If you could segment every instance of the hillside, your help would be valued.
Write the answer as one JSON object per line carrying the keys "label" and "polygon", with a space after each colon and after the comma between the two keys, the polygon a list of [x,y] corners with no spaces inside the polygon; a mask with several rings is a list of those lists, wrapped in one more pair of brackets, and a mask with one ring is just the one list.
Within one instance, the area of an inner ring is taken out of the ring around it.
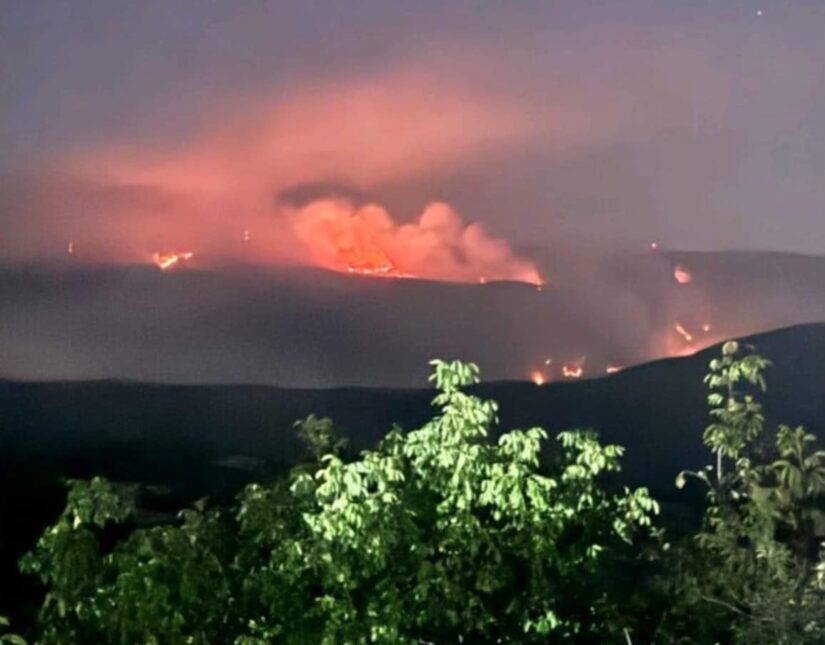
{"label": "hillside", "polygon": [[[426,381],[428,360],[434,357],[460,357],[484,365],[486,378],[520,380],[552,359],[547,376],[555,379],[565,361],[584,361],[585,376],[601,376],[609,364],[630,365],[689,352],[727,338],[825,319],[825,258],[767,253],[655,253],[607,255],[559,252],[548,259],[548,284],[539,292],[531,285],[511,283],[463,284],[366,278],[307,269],[279,270],[236,266],[175,270],[163,273],[151,266],[19,266],[0,268],[0,378],[35,380],[129,379],[169,383],[260,384],[311,388],[344,386],[415,387]],[[690,272],[693,281],[678,285],[673,276],[677,265]],[[694,337],[690,344],[675,330],[677,322]]]}
{"label": "hillside", "polygon": [[[59,464],[72,476],[86,476],[99,472],[123,479],[193,480],[202,466],[232,455],[247,455],[285,465],[299,456],[299,448],[291,428],[292,421],[312,413],[332,417],[357,448],[368,445],[385,433],[394,422],[411,429],[429,417],[430,390],[339,388],[314,390],[273,388],[264,386],[182,386],[110,381],[37,383],[0,381],[0,456],[23,463],[46,460]],[[606,440],[628,446],[627,476],[653,486],[669,478],[677,470],[704,456],[699,434],[705,419],[703,375],[718,346],[687,357],[661,360],[598,379],[552,383],[541,387],[525,382],[483,383],[478,392],[500,402],[502,427],[541,425],[553,431],[573,426],[598,428]],[[825,324],[809,324],[759,335],[746,339],[774,361],[765,402],[770,414],[791,424],[802,423],[815,430],[825,425],[825,402],[820,395],[825,378]]]}

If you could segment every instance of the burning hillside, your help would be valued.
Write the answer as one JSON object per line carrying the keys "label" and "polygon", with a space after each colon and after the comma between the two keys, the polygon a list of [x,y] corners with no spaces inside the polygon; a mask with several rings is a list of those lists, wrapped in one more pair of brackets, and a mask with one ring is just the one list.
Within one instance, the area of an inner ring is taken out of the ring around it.
{"label": "burning hillside", "polygon": [[[445,205],[432,206],[410,224],[397,224],[382,207],[356,207],[348,202],[316,201],[291,213],[299,250],[324,270],[230,264],[195,245],[161,246],[140,256],[142,266],[86,265],[87,245],[75,243],[60,265],[0,268],[0,347],[4,376],[29,379],[120,378],[182,382],[248,382],[308,386],[357,385],[413,385],[425,378],[427,361],[434,357],[461,357],[483,364],[491,379],[532,379],[536,384],[599,377],[654,358],[689,354],[722,339],[798,323],[825,319],[825,265],[821,259],[774,255],[648,253],[599,256],[553,250],[553,279],[540,293],[530,285],[539,279],[534,266],[501,242],[466,225]],[[265,234],[256,228],[246,237],[240,225],[234,242],[253,251]],[[695,277],[689,285],[674,282],[672,268],[678,263]],[[429,279],[348,279],[349,274]],[[794,291],[788,290],[788,275],[794,276]],[[491,282],[483,285],[479,274],[490,276]]]}

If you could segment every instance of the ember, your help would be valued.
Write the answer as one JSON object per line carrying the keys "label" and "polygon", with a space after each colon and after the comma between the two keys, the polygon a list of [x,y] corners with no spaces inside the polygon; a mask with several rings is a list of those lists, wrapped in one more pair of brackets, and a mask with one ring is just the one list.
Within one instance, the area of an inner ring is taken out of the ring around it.
{"label": "ember", "polygon": [[688,332],[681,324],[677,323],[674,328],[677,333],[688,343],[693,342],[693,335]]}

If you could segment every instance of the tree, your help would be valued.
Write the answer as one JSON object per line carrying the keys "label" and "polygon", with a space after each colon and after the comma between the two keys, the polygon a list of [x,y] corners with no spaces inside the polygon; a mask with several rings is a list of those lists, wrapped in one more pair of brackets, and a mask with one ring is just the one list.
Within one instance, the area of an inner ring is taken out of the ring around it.
{"label": "tree", "polygon": [[[622,610],[623,593],[605,584],[605,567],[641,533],[649,531],[658,506],[645,489],[607,489],[602,477],[619,470],[620,446],[602,446],[592,431],[563,431],[551,447],[555,467],[542,471],[538,458],[547,434],[541,428],[508,431],[492,442],[488,434],[497,422],[497,406],[464,391],[479,380],[475,365],[435,361],[432,379],[438,391],[434,403],[440,412],[420,429],[407,433],[394,428],[377,447],[348,462],[335,453],[340,446],[326,421],[312,417],[300,427],[316,460],[294,470],[288,479],[246,486],[232,509],[211,508],[203,502],[181,513],[178,523],[127,531],[135,506],[124,490],[103,480],[71,482],[67,509],[23,563],[24,569],[38,575],[49,588],[39,624],[41,643],[231,643],[253,645],[276,642],[295,643],[545,642],[553,640],[601,641],[628,633],[634,626]],[[112,536],[112,526],[120,526],[125,535]]]}
{"label": "tree", "polygon": [[691,611],[702,605],[710,612],[708,623],[717,622],[717,631],[726,632],[730,624],[735,642],[782,644],[821,643],[825,638],[825,602],[821,574],[825,560],[816,558],[825,535],[825,514],[822,509],[825,492],[825,451],[810,450],[816,438],[802,429],[780,426],[771,440],[765,436],[765,417],[753,392],[766,389],[764,370],[771,364],[748,347],[732,341],[723,345],[722,358],[712,360],[706,381],[710,389],[708,400],[713,421],[703,434],[706,445],[715,453],[716,463],[698,472],[684,472],[677,479],[677,486],[685,485],[685,475],[692,475],[707,485],[707,507],[703,529],[694,537],[698,551],[680,554],[689,562],[684,591]]}

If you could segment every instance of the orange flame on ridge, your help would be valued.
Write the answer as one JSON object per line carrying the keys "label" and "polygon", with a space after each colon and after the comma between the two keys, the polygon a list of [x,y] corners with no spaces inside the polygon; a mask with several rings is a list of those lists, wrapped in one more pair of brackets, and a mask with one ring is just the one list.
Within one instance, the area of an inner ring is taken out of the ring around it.
{"label": "orange flame on ridge", "polygon": [[573,378],[577,379],[582,377],[584,373],[584,359],[576,362],[567,362],[562,365],[562,375],[566,378]]}
{"label": "orange flame on ridge", "polygon": [[194,257],[194,253],[190,252],[172,253],[161,253],[157,252],[153,254],[153,263],[162,271],[166,271],[176,267],[182,262],[190,260]]}
{"label": "orange flame on ridge", "polygon": [[540,386],[544,385],[547,381],[546,377],[542,372],[538,370],[532,371],[530,376],[531,380],[535,385]]}

